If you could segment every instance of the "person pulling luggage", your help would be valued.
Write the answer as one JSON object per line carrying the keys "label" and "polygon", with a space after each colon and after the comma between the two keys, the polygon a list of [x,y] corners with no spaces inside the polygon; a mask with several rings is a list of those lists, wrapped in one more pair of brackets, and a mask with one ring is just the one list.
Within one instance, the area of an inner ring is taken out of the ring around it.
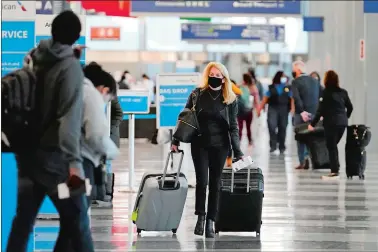
{"label": "person pulling luggage", "polygon": [[[205,232],[207,238],[215,237],[214,222],[217,215],[222,173],[229,150],[232,148],[235,158],[240,159],[244,155],[240,149],[240,143],[238,131],[237,114],[237,102],[235,93],[232,90],[232,84],[229,77],[229,74],[225,66],[217,62],[210,62],[206,67],[203,74],[203,82],[202,87],[194,90],[189,97],[185,108],[193,109],[193,98],[197,101],[195,105],[196,116],[198,120],[201,134],[194,137],[191,142],[191,150],[196,176],[196,194],[195,213],[198,217],[194,232],[195,235],[201,235]],[[172,142],[171,150],[177,152],[178,150],[179,142],[175,137]],[[207,185],[209,182],[209,188],[207,214],[205,209]]]}
{"label": "person pulling luggage", "polygon": [[257,112],[258,116],[260,116],[261,110],[266,106],[264,105],[269,104],[267,118],[268,116],[268,126],[270,137],[270,152],[276,151],[277,147],[277,140],[281,155],[285,152],[286,148],[285,144],[286,136],[286,131],[288,123],[288,116],[290,111],[294,112],[294,104],[292,100],[292,94],[290,86],[287,85],[288,81],[288,77],[282,71],[278,71],[275,75],[269,88],[265,95],[261,104]]}
{"label": "person pulling luggage", "polygon": [[323,117],[323,124],[325,132],[326,143],[329,154],[330,160],[331,171],[328,175],[322,176],[323,179],[336,178],[339,176],[339,166],[340,168],[337,145],[342,137],[345,130],[348,124],[348,119],[351,115],[353,110],[353,106],[346,90],[341,88],[339,84],[339,77],[335,71],[330,70],[326,72],[324,80],[325,88],[323,95],[320,99],[319,107],[314,118],[307,128],[310,130],[314,130],[315,125],[319,122],[320,118]]}

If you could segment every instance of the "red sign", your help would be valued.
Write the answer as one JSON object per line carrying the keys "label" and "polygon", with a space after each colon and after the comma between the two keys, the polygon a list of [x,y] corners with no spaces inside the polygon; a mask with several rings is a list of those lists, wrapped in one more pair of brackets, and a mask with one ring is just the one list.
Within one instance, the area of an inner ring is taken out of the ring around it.
{"label": "red sign", "polygon": [[81,0],[82,8],[83,8],[87,10],[93,10],[96,12],[103,12],[108,16],[113,16],[130,17],[130,4],[131,6],[130,0],[119,0],[97,1],[93,1]]}
{"label": "red sign", "polygon": [[366,51],[365,53],[365,40],[363,39],[361,39],[359,45],[359,58],[362,62],[363,61],[365,60]]}
{"label": "red sign", "polygon": [[90,39],[93,40],[120,40],[120,35],[121,37],[120,30],[121,30],[120,27],[91,27],[90,32]]}

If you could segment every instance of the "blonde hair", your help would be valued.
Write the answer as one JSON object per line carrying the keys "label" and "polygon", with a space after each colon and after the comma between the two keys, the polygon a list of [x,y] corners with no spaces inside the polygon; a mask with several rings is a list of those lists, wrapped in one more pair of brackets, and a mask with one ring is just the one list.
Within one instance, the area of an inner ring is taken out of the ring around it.
{"label": "blonde hair", "polygon": [[228,71],[224,65],[218,62],[210,62],[206,67],[203,72],[203,83],[201,87],[202,89],[206,89],[209,88],[208,79],[210,72],[210,71],[213,67],[219,70],[223,76],[225,81],[226,82],[222,83],[223,87],[223,94],[224,102],[228,105],[232,103],[236,100],[236,96],[234,92],[232,90],[232,83],[230,79]]}

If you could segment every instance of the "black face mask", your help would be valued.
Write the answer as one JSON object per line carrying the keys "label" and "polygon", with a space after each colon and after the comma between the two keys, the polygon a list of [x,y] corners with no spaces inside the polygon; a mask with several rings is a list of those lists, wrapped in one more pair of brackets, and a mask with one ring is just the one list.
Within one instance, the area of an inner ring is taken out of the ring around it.
{"label": "black face mask", "polygon": [[292,73],[292,77],[295,78],[296,78],[296,72],[293,71]]}
{"label": "black face mask", "polygon": [[222,79],[214,77],[208,77],[208,84],[213,88],[217,88],[221,86],[222,84]]}

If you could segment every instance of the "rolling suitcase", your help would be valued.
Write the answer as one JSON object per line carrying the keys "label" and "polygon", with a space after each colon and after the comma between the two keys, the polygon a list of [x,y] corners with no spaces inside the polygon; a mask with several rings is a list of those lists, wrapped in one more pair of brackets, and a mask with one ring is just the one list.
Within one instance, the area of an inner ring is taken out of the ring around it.
{"label": "rolling suitcase", "polygon": [[313,170],[314,169],[319,169],[330,168],[330,162],[328,150],[326,144],[325,138],[323,137],[314,137],[314,138],[309,141],[308,140],[307,146],[311,160]]}
{"label": "rolling suitcase", "polygon": [[259,236],[262,222],[262,208],[264,193],[264,177],[260,168],[251,168],[250,166],[235,173],[232,169],[225,169],[222,174],[221,181],[221,187],[218,211],[217,217],[215,223],[215,232],[255,232]]}
{"label": "rolling suitcase", "polygon": [[132,216],[132,220],[137,227],[137,233],[139,234],[143,231],[170,231],[176,233],[180,223],[187,195],[188,187],[188,183],[185,175],[181,173],[181,169],[184,153],[181,149],[179,153],[181,156],[177,173],[167,174],[167,169],[171,158],[173,159],[174,152],[169,152],[166,162],[163,173],[145,173],[142,179],[139,189]]}

